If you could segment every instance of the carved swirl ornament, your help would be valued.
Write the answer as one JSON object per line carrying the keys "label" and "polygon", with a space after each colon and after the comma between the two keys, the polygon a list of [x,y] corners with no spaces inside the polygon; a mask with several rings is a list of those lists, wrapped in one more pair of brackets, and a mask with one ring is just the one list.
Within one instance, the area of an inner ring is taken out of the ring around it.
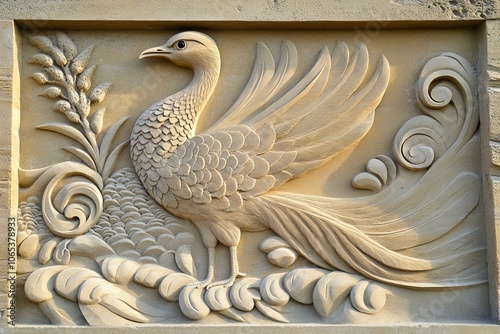
{"label": "carved swirl ornament", "polygon": [[[473,240],[479,232],[474,216],[480,193],[480,177],[472,162],[478,153],[478,119],[475,72],[467,60],[453,53],[443,53],[427,61],[416,84],[416,100],[423,114],[409,119],[394,136],[393,157],[380,154],[367,162],[365,171],[353,176],[352,183],[363,195],[352,199],[323,197],[284,192],[279,186],[318,167],[359,143],[374,124],[374,115],[389,83],[389,63],[382,55],[370,71],[367,47],[359,43],[352,52],[344,42],[337,42],[333,51],[322,47],[312,68],[300,78],[295,72],[299,55],[292,41],[283,41],[277,62],[265,44],[258,42],[253,72],[237,100],[220,119],[202,133],[195,133],[195,124],[212,94],[217,94],[221,60],[215,40],[200,32],[184,32],[171,37],[164,45],[143,51],[141,58],[159,57],[193,70],[193,80],[186,88],[152,105],[137,119],[131,135],[130,149],[133,168],[115,169],[116,161],[128,142],[114,143],[126,117],[104,130],[105,108],[99,108],[112,87],[108,82],[93,87],[92,45],[80,52],[74,42],[64,33],[57,31],[29,37],[30,43],[41,51],[28,61],[41,69],[31,77],[45,87],[42,96],[54,100],[53,109],[66,117],[68,122],[45,123],[37,128],[73,139],[75,145],[64,148],[77,159],[34,170],[20,169],[20,191],[18,249],[18,274],[25,278],[24,291],[54,325],[110,325],[175,322],[184,317],[195,320],[218,314],[229,321],[252,322],[259,313],[261,321],[295,322],[291,304],[314,308],[318,321],[333,323],[343,311],[373,315],[384,309],[393,286],[414,288],[461,287],[486,282],[484,247]],[[244,278],[239,269],[237,244],[247,236],[240,231],[260,231],[268,229],[274,233],[261,240],[259,247],[276,270],[272,272],[249,272]],[[220,243],[229,249],[229,277],[220,277],[215,248]]]}

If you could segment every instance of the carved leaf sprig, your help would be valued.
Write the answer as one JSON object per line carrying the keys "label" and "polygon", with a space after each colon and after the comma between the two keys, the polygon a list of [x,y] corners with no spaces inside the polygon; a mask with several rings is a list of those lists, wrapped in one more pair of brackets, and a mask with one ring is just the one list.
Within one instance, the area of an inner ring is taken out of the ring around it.
{"label": "carved leaf sprig", "polygon": [[[99,219],[103,211],[103,184],[113,170],[120,153],[128,141],[123,142],[115,147],[112,146],[119,130],[127,118],[122,119],[112,126],[108,131],[104,131],[104,122],[105,108],[100,108],[95,112],[93,106],[102,102],[111,88],[111,83],[100,84],[92,90],[92,78],[97,66],[88,67],[94,46],[90,46],[78,54],[78,48],[67,35],[57,30],[47,35],[33,35],[28,37],[29,41],[42,52],[30,58],[29,63],[41,66],[43,70],[32,75],[33,79],[40,84],[49,86],[39,95],[55,101],[52,109],[65,115],[68,120],[78,126],[59,122],[44,124],[36,128],[57,133],[75,141],[78,145],[62,148],[77,158],[82,162],[63,161],[39,170],[20,170],[20,180],[30,193],[43,189],[42,209],[44,222],[50,231],[59,238],[74,238],[87,232]],[[52,259],[59,264],[69,264],[70,251],[66,246],[65,241],[54,238],[46,243],[28,242],[23,247],[22,257],[34,257],[38,251],[39,262],[45,263]],[[83,177],[83,181],[77,178],[74,183],[68,180],[76,175]]]}
{"label": "carved leaf sprig", "polygon": [[92,113],[92,106],[102,102],[112,87],[112,83],[103,83],[91,90],[93,75],[96,69],[96,65],[88,66],[95,46],[91,45],[79,53],[77,47],[67,35],[60,31],[55,31],[50,36],[34,35],[29,37],[29,42],[44,53],[36,54],[30,59],[29,63],[42,66],[45,73],[39,72],[33,74],[32,78],[41,85],[52,85],[46,89],[39,95],[56,100],[52,109],[65,115],[70,122],[80,125],[82,129],[80,136],[76,134],[77,130],[60,123],[51,123],[49,127],[39,127],[39,128],[56,132],[73,139],[85,148],[86,152],[78,148],[68,147],[64,149],[71,153],[102,175],[105,180],[113,169],[119,154],[127,142],[123,142],[110,152],[110,147],[120,127],[126,119],[122,119],[103,139],[99,146],[97,138],[103,131],[106,108],[100,108]]}

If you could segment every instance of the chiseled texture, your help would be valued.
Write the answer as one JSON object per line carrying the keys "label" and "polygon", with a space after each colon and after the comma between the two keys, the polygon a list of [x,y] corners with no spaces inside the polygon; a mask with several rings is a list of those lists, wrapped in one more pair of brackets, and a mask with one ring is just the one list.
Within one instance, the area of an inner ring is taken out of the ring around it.
{"label": "chiseled texture", "polygon": [[[257,44],[257,56],[251,77],[237,100],[220,119],[203,133],[195,134],[196,121],[214,90],[219,76],[220,62],[217,46],[209,36],[195,32],[184,32],[174,36],[163,46],[146,50],[142,56],[164,57],[176,64],[193,69],[194,78],[186,88],[148,108],[138,119],[131,136],[131,157],[138,176],[151,196],[173,214],[192,221],[200,231],[205,246],[212,249],[220,242],[227,246],[238,246],[242,230],[255,231],[270,228],[300,254],[319,267],[360,273],[367,277],[392,284],[419,287],[477,284],[485,280],[484,262],[478,260],[484,250],[465,237],[457,236],[453,243],[461,252],[448,252],[449,244],[443,236],[460,223],[477,204],[479,178],[465,170],[457,176],[440,177],[443,188],[430,186],[438,181],[429,176],[402,197],[397,191],[388,196],[372,196],[368,200],[352,201],[295,194],[279,191],[278,186],[319,166],[360,141],[372,126],[375,109],[381,101],[389,81],[389,65],[382,55],[372,75],[367,77],[369,60],[367,48],[360,43],[351,54],[344,42],[337,42],[332,55],[326,47],[321,50],[314,65],[295,85],[284,92],[279,91],[293,75],[297,64],[297,51],[291,42],[283,42],[279,61],[276,65],[268,48],[262,43]],[[440,221],[440,235],[432,234],[431,224],[436,220]],[[449,200],[453,215],[439,205]],[[420,200],[407,201],[412,196]],[[232,261],[233,270],[238,265]]]}

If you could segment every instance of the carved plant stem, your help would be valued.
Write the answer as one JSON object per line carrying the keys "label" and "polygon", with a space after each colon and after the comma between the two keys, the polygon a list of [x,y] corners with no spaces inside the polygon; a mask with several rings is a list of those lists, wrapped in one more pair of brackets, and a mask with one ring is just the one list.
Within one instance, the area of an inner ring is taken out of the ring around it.
{"label": "carved plant stem", "polygon": [[84,131],[84,135],[88,140],[94,151],[93,153],[94,161],[96,164],[96,168],[97,172],[101,174],[102,172],[103,166],[103,162],[102,160],[101,162],[99,149],[95,135],[90,128],[90,124],[86,118],[79,122],[80,123]]}
{"label": "carved plant stem", "polygon": [[[109,176],[119,154],[126,142],[120,144],[111,151],[111,145],[116,134],[125,119],[118,122],[105,132],[99,146],[97,136],[102,133],[104,108],[91,113],[91,103],[96,104],[101,103],[111,87],[109,83],[102,84],[93,89],[87,97],[95,67],[87,67],[94,46],[88,47],[78,54],[77,46],[63,32],[54,32],[52,39],[46,36],[29,36],[30,42],[43,52],[32,57],[30,63],[42,65],[46,73],[36,73],[32,76],[38,83],[56,85],[46,89],[41,95],[57,100],[52,109],[63,113],[72,123],[81,125],[82,130],[76,129],[64,123],[52,123],[39,126],[38,128],[55,132],[73,139],[83,148],[70,146],[64,149],[79,158],[82,162],[61,162],[36,172],[36,179],[40,182],[32,181],[30,185],[44,183],[43,212],[45,222],[51,231],[59,237],[72,238],[87,232],[100,218],[103,208],[102,190],[104,181]],[[64,185],[63,181],[76,175],[85,180],[75,179],[74,184]],[[21,170],[20,177],[22,183],[25,174]]]}

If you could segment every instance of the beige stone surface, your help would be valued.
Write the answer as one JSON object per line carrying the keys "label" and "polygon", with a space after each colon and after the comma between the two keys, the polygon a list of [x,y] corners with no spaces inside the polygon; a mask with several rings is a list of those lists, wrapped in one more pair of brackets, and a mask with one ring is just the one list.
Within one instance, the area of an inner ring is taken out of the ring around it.
{"label": "beige stone surface", "polygon": [[[307,333],[313,331],[320,334],[325,334],[334,332],[344,334],[352,333],[398,334],[422,333],[439,334],[449,333],[466,334],[477,332],[483,334],[493,334],[498,333],[498,326],[491,324],[420,324],[416,325],[404,324],[389,326],[370,325],[360,326],[352,325],[348,326],[302,325],[263,326],[251,325],[244,325],[236,326],[220,325],[214,326],[206,325],[201,328],[195,325],[177,326],[172,326],[167,330],[177,333],[183,334],[203,332],[208,334],[225,333],[260,333],[283,334],[292,332],[295,333]],[[8,332],[12,333],[27,334],[44,332],[49,330],[55,334],[77,333],[75,334],[88,333],[90,329],[95,333],[107,333],[111,334],[126,333],[136,333],[153,334],[166,329],[154,326],[121,328],[112,327],[106,328],[79,328],[71,327],[65,328],[61,327],[57,328],[45,326],[38,326],[28,327],[18,326],[15,328],[10,328]]]}
{"label": "beige stone surface", "polygon": [[44,20],[61,20],[61,14],[67,20],[90,20],[116,21],[120,24],[138,26],[132,22],[151,21],[143,25],[150,26],[154,21],[187,22],[211,21],[230,22],[281,22],[285,23],[300,22],[332,22],[405,21],[456,21],[460,20],[471,21],[498,18],[498,2],[493,0],[474,1],[406,0],[351,1],[345,0],[331,2],[323,0],[312,3],[306,0],[277,0],[237,1],[239,0],[201,2],[194,0],[172,2],[157,0],[149,2],[147,6],[129,1],[99,1],[95,0],[77,1],[53,0],[18,4],[16,1],[2,0],[2,18],[18,18],[24,20],[41,20],[38,24],[49,23]]}
{"label": "beige stone surface", "polygon": [[[203,331],[207,333],[225,331],[282,333],[291,331],[397,333],[413,332],[442,333],[451,331],[459,333],[498,333],[500,283],[499,279],[500,237],[498,217],[500,186],[500,131],[499,40],[498,1],[390,1],[340,1],[334,2],[320,1],[312,5],[307,1],[219,1],[213,2],[185,1],[174,4],[161,1],[151,1],[147,6],[125,2],[77,1],[47,1],[31,3],[0,1],[1,44],[0,55],[0,124],[12,130],[0,132],[0,242],[6,244],[8,218],[15,216],[17,209],[17,152],[19,148],[21,167],[38,168],[70,157],[59,150],[72,142],[59,139],[49,153],[38,154],[55,135],[48,131],[31,136],[34,127],[43,123],[61,120],[56,113],[42,117],[35,115],[38,109],[47,114],[52,103],[35,95],[41,88],[35,81],[25,80],[33,71],[33,67],[25,63],[34,53],[34,49],[21,34],[25,32],[44,32],[48,29],[63,28],[78,46],[79,51],[91,44],[97,45],[92,58],[100,63],[94,80],[99,83],[113,81],[113,89],[109,96],[109,110],[119,110],[114,114],[107,113],[105,129],[123,117],[122,110],[133,110],[132,119],[124,127],[124,133],[129,133],[137,116],[152,103],[168,95],[160,87],[173,77],[177,81],[167,88],[170,95],[189,83],[189,72],[155,62],[150,62],[145,75],[144,65],[135,58],[145,49],[163,42],[175,32],[187,29],[198,29],[208,33],[218,42],[223,60],[220,89],[225,92],[223,97],[209,104],[215,110],[225,110],[241,89],[252,67],[254,47],[257,42],[266,41],[276,59],[279,54],[279,41],[285,37],[296,43],[300,56],[309,60],[298,69],[303,73],[310,67],[320,46],[326,45],[333,50],[332,35],[347,42],[351,50],[359,40],[368,45],[373,61],[382,53],[389,59],[392,75],[387,93],[376,113],[375,125],[357,150],[347,153],[356,166],[346,164],[347,159],[334,162],[305,178],[289,185],[284,189],[322,195],[352,195],[356,193],[345,180],[362,171],[364,163],[378,153],[389,154],[393,135],[406,120],[419,113],[415,105],[413,85],[424,62],[441,51],[453,51],[472,61],[479,70],[479,83],[482,153],[471,165],[475,171],[483,161],[483,197],[474,216],[485,224],[487,235],[489,287],[464,288],[458,300],[442,294],[440,290],[419,293],[392,287],[389,307],[381,313],[381,318],[392,319],[403,309],[413,311],[398,321],[422,321],[424,324],[344,326],[283,325],[208,325],[209,321],[220,322],[213,317],[198,326],[181,319],[182,326],[170,325],[169,330],[180,332]],[[18,299],[26,310],[18,312],[18,327],[7,327],[6,313],[2,312],[0,332],[25,333],[52,331],[56,333],[85,332],[91,328],[36,327],[47,322],[47,318],[35,307],[29,305],[23,293],[18,293]],[[0,311],[7,305],[8,285],[4,284],[7,271],[6,248],[0,249]],[[157,332],[161,327],[146,325],[123,328],[98,328],[95,332]],[[267,260],[264,253],[252,259],[239,260],[242,268],[247,272]],[[257,252],[259,235],[240,244],[239,254]],[[221,115],[213,112],[199,122],[202,129]],[[218,246],[216,253],[219,261],[229,261],[227,251]],[[316,316],[309,310],[294,306],[306,318]],[[395,116],[389,112],[396,106],[410,106]],[[115,56],[121,52],[133,56],[120,63]],[[131,165],[129,158],[122,154],[119,167]],[[20,145],[16,134],[20,115],[22,120]],[[197,270],[206,273],[207,263],[202,259]],[[204,249],[193,249],[194,255],[204,259]],[[218,273],[221,280],[229,275],[229,267]],[[407,304],[409,299],[418,301],[420,309]],[[373,318],[360,318],[356,322],[373,323]],[[94,265],[83,261],[77,265],[94,269]],[[434,324],[443,320],[465,324]],[[135,90],[138,80],[146,91]],[[236,79],[222,81],[231,72]],[[144,293],[144,289],[134,290],[132,282],[129,291]],[[327,176],[333,171],[337,172],[337,180]],[[132,90],[134,98],[123,102]],[[157,74],[159,68],[170,74]],[[127,138],[122,134],[117,143]],[[406,56],[401,57],[402,45]],[[238,48],[238,52],[232,52],[231,47]],[[313,30],[297,31],[305,27]],[[469,302],[476,299],[473,308]]]}
{"label": "beige stone surface", "polygon": [[500,274],[500,251],[499,240],[500,232],[498,220],[498,205],[499,201],[498,178],[500,174],[499,168],[498,133],[500,105],[500,96],[498,86],[500,62],[498,53],[500,49],[500,46],[498,37],[500,25],[499,21],[487,21],[483,28],[484,34],[481,41],[484,46],[480,52],[482,61],[480,65],[480,71],[482,78],[480,94],[481,108],[483,113],[482,121],[486,126],[482,128],[482,135],[487,138],[483,141],[483,153],[484,151],[483,164],[486,175],[491,175],[486,180],[484,192],[487,202],[486,213],[488,224],[487,229],[489,253],[490,294],[492,309],[492,314],[495,319],[500,319],[500,284],[499,280]]}
{"label": "beige stone surface", "polygon": [[[12,277],[15,270],[15,261],[9,260],[9,253],[13,255],[15,239],[12,233],[9,241],[8,226],[15,227],[15,220],[11,218],[17,217],[17,172],[19,140],[18,134],[20,112],[19,105],[19,76],[17,58],[18,49],[16,43],[15,25],[11,21],[0,21],[0,42],[1,46],[0,57],[2,61],[0,68],[0,122],[3,128],[0,135],[0,216],[2,221],[1,226],[0,243],[2,247],[0,261],[0,301],[2,310],[11,305],[11,297],[14,292],[8,279]],[[8,311],[2,311],[1,318],[3,326],[8,320]]]}

